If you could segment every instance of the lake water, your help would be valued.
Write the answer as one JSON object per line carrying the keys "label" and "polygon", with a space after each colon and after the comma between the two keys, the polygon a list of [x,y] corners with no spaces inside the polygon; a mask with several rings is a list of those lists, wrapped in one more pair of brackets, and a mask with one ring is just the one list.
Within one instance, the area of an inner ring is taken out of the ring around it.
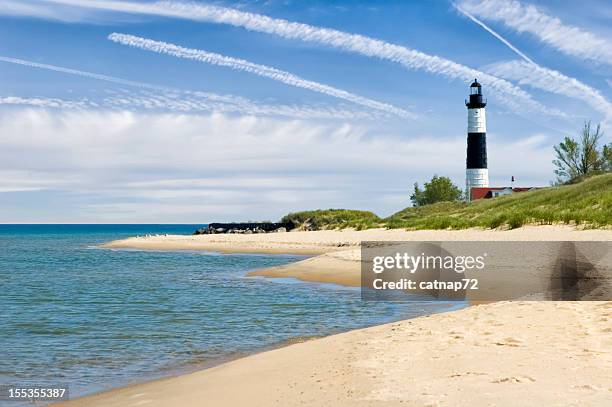
{"label": "lake water", "polygon": [[0,384],[60,383],[69,385],[71,398],[101,390],[196,369],[227,359],[285,343],[296,338],[327,335],[353,329],[450,309],[449,304],[434,302],[388,303],[362,302],[358,289],[285,280],[244,277],[249,270],[290,263],[303,257],[286,255],[232,255],[198,252],[161,252],[101,249],[96,246],[106,241],[144,234],[189,234],[201,225],[0,225]]}

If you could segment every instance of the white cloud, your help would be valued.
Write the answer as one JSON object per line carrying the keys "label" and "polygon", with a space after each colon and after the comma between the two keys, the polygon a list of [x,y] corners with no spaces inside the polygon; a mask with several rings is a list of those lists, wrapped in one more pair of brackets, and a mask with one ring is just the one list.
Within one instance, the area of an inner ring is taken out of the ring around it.
{"label": "white cloud", "polygon": [[509,61],[491,65],[485,69],[494,75],[518,82],[519,84],[529,86],[549,92],[562,95],[583,101],[606,116],[612,116],[612,104],[597,90],[581,82],[574,78],[569,77],[557,71],[534,64],[523,61]]}
{"label": "white cloud", "polygon": [[[364,112],[342,107],[295,105],[273,105],[262,103],[257,103],[246,98],[232,95],[220,95],[208,92],[186,90],[135,81],[53,65],[39,63],[0,55],[0,62],[10,63],[37,69],[41,69],[103,81],[125,86],[136,87],[138,91],[124,92],[118,91],[101,102],[102,107],[117,107],[123,109],[153,109],[186,112],[217,112],[282,116],[298,118],[357,119],[373,119],[381,116],[370,112]],[[98,107],[99,103],[84,99],[73,101],[64,99],[43,97],[27,98],[15,96],[0,97],[0,104],[9,105],[25,105],[55,108],[75,108]]]}
{"label": "white cloud", "polygon": [[48,3],[61,4],[93,9],[149,15],[154,15],[231,25],[244,28],[248,30],[271,34],[289,39],[317,43],[344,51],[393,62],[412,70],[420,70],[452,79],[467,82],[478,76],[501,102],[517,113],[522,114],[527,111],[557,117],[567,117],[564,113],[556,109],[549,108],[536,101],[528,93],[505,80],[442,57],[427,54],[417,50],[361,35],[284,20],[224,7],[192,3],[162,1],[153,3],[140,3],[125,1],[101,0],[42,0]]}
{"label": "white cloud", "polygon": [[38,107],[49,108],[75,109],[89,107],[94,107],[94,104],[84,99],[73,101],[56,98],[49,98],[41,97],[27,98],[15,96],[6,96],[4,97],[0,97],[0,105],[32,106]]}
{"label": "white cloud", "polygon": [[484,69],[493,75],[517,82],[521,85],[524,85],[584,101],[598,111],[609,117],[612,113],[612,106],[600,92],[576,79],[537,64],[502,36],[456,4],[456,9],[475,22],[521,57],[525,61],[516,61],[494,64]]}
{"label": "white cloud", "polygon": [[34,2],[19,0],[0,0],[0,12],[5,15],[24,16],[63,21],[64,22],[78,22],[86,19],[92,21],[94,17],[82,9],[78,9],[49,4],[42,4],[39,2]]}
{"label": "white cloud", "polygon": [[66,176],[58,177],[51,173],[26,170],[20,170],[0,169],[0,192],[14,192],[37,191],[61,187],[65,188],[78,182],[78,176]]}
{"label": "white cloud", "polygon": [[369,108],[378,110],[405,118],[415,118],[416,115],[403,109],[357,95],[320,83],[304,79],[294,74],[264,65],[254,63],[241,59],[226,56],[202,50],[187,48],[165,42],[153,40],[126,34],[113,33],[108,36],[109,40],[122,44],[158,53],[166,54],[180,58],[189,59],[220,66],[228,67],[232,69],[247,72],[274,80],[288,85],[306,89],[358,104]]}
{"label": "white cloud", "polygon": [[136,92],[129,92],[120,90],[111,92],[101,102],[102,106],[124,110],[139,110],[166,111],[198,114],[203,113],[234,113],[246,115],[278,116],[299,119],[319,119],[342,120],[346,119],[361,120],[381,119],[385,114],[372,111],[366,111],[359,109],[354,109],[344,105],[332,106],[324,104],[318,105],[297,105],[271,104],[252,101],[244,98],[234,97],[230,101],[211,99],[207,94],[201,95],[197,92],[181,92],[160,93],[144,91]]}
{"label": "white cloud", "polygon": [[501,22],[507,26],[512,28],[520,33],[527,32],[535,36],[541,41],[564,53],[575,57],[588,59],[604,64],[612,64],[612,45],[609,40],[598,36],[581,28],[565,24],[558,18],[549,15],[533,5],[525,4],[515,0],[465,0],[458,2],[461,8],[477,16],[488,20]]}
{"label": "white cloud", "polygon": [[374,113],[350,109],[346,107],[319,106],[299,105],[273,105],[262,103],[256,103],[237,99],[238,103],[232,103],[213,101],[205,96],[182,94],[161,94],[144,91],[127,91],[121,90],[107,90],[108,95],[101,100],[96,102],[84,98],[72,100],[59,98],[37,97],[0,96],[0,105],[11,106],[28,106],[53,109],[95,109],[125,111],[147,110],[157,112],[177,112],[187,114],[209,114],[214,112],[219,113],[282,117],[298,119],[347,120],[371,120],[383,117]]}
{"label": "white cloud", "polygon": [[[0,191],[31,191],[27,192],[4,192],[0,200],[0,222],[46,222],[57,221],[86,222],[194,222],[259,219],[277,219],[288,211],[325,207],[348,207],[369,209],[385,215],[408,205],[412,183],[429,179],[434,173],[451,176],[458,185],[463,185],[465,158],[465,137],[440,138],[416,135],[412,138],[391,135],[383,136],[369,128],[351,122],[326,124],[268,117],[213,115],[202,116],[111,111],[20,109],[0,110]],[[502,183],[512,175],[527,184],[546,184],[551,177],[550,148],[543,143],[502,143],[499,136],[492,134],[489,138],[491,181]],[[516,164],[518,156],[530,166]]]}

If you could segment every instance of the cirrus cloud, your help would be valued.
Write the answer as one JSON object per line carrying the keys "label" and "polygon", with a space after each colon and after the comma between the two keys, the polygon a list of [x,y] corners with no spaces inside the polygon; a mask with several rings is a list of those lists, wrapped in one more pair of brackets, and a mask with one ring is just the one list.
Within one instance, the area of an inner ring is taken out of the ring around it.
{"label": "cirrus cloud", "polygon": [[[318,123],[293,119],[215,114],[194,116],[185,114],[89,110],[53,110],[23,108],[10,111],[0,110],[0,174],[7,175],[0,178],[0,222],[78,222],[185,223],[228,220],[277,219],[287,212],[322,207],[347,207],[373,210],[384,216],[408,205],[411,184],[429,179],[434,173],[450,176],[459,186],[463,184],[465,160],[465,137],[417,135],[409,138],[391,134],[378,138],[376,128],[350,122]],[[543,135],[531,141],[501,142],[498,135],[492,133],[489,154],[492,182],[504,185],[512,174],[524,185],[543,185],[550,179],[551,147]],[[531,163],[528,169],[516,164],[516,155]]]}
{"label": "cirrus cloud", "polygon": [[532,34],[542,42],[568,55],[580,58],[584,58],[604,64],[612,64],[612,43],[607,39],[578,27],[563,23],[559,18],[549,15],[536,6],[522,3],[516,0],[464,0],[458,3],[462,9],[477,16],[488,20],[500,22],[520,33],[526,32]]}
{"label": "cirrus cloud", "polygon": [[144,15],[151,15],[230,25],[253,31],[275,35],[283,38],[320,44],[324,46],[377,59],[391,61],[411,70],[417,70],[459,81],[468,82],[477,77],[487,84],[493,95],[508,108],[519,114],[534,112],[547,116],[560,117],[564,118],[568,116],[560,110],[543,105],[522,89],[505,80],[481,71],[440,56],[428,54],[409,47],[358,34],[291,21],[214,5],[168,1],[148,2],[144,3],[129,1],[99,0],[41,0],[47,3],[66,5],[89,9]]}

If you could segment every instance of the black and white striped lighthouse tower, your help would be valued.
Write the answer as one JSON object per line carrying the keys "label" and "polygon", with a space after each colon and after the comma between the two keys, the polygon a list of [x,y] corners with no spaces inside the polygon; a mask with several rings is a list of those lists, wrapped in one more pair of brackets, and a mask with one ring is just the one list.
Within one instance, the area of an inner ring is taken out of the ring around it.
{"label": "black and white striped lighthouse tower", "polygon": [[471,200],[471,189],[475,187],[488,187],[489,183],[487,164],[486,131],[486,118],[485,113],[486,99],[483,98],[481,84],[475,79],[470,88],[470,92],[469,101],[465,100],[468,111],[467,159],[466,160],[466,189],[468,200]]}

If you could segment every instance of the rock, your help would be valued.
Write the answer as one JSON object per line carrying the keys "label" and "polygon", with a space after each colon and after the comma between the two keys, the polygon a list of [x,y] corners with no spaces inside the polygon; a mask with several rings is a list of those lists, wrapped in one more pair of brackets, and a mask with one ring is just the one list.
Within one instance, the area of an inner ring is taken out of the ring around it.
{"label": "rock", "polygon": [[286,232],[295,228],[295,224],[289,223],[255,222],[248,222],[246,223],[211,223],[206,227],[199,228],[194,233],[194,235],[205,234],[228,233],[246,233],[250,234],[255,233],[282,232]]}
{"label": "rock", "polygon": [[208,234],[212,233],[211,232],[211,229],[207,227],[197,229],[193,234],[195,235]]}

